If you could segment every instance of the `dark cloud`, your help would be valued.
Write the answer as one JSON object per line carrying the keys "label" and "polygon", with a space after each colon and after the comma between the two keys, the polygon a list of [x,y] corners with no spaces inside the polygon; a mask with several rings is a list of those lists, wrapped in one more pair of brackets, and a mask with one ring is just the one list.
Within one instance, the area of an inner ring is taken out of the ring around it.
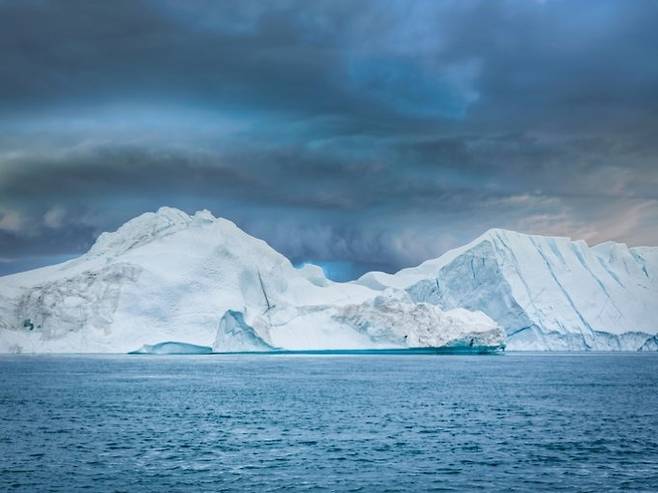
{"label": "dark cloud", "polygon": [[315,260],[342,272],[377,268],[393,270],[439,254],[494,226],[540,233],[573,235],[593,242],[607,239],[656,244],[658,216],[658,66],[656,61],[658,6],[653,1],[424,1],[216,2],[130,1],[106,2],[0,1],[0,254],[0,273],[83,252],[98,234],[144,211],[171,204],[191,212],[202,207],[229,218],[298,261]]}

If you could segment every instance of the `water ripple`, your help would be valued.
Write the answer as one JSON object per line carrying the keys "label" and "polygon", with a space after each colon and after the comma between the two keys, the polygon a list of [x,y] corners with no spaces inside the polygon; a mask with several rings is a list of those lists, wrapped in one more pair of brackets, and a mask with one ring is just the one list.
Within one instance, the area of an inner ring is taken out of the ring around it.
{"label": "water ripple", "polygon": [[266,491],[530,491],[658,491],[658,354],[547,355],[509,354],[497,357],[459,356],[214,356],[192,357],[81,356],[0,356],[0,487],[1,491]]}

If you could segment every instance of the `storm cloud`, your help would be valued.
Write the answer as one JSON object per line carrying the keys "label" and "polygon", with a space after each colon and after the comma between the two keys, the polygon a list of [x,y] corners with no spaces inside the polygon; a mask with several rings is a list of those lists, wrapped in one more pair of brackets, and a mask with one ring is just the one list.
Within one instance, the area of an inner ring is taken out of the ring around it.
{"label": "storm cloud", "polygon": [[125,1],[107,2],[26,0],[0,2],[0,247],[0,274],[52,262],[84,252],[99,234],[140,213],[168,204],[190,212],[206,208],[264,239],[296,262],[310,261],[340,267],[338,277],[350,277],[372,268],[390,271],[416,263],[474,238],[492,226],[533,233],[567,235],[594,243],[610,239],[635,244],[658,244],[658,64],[656,60],[658,4],[652,1],[336,1]]}

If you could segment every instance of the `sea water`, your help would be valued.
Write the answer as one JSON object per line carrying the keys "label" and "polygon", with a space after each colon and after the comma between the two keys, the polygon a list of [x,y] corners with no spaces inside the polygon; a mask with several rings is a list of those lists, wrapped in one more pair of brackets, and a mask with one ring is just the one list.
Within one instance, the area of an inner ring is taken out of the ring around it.
{"label": "sea water", "polygon": [[372,355],[43,356],[0,356],[0,491],[374,491],[658,491],[658,354],[508,354],[492,356]]}

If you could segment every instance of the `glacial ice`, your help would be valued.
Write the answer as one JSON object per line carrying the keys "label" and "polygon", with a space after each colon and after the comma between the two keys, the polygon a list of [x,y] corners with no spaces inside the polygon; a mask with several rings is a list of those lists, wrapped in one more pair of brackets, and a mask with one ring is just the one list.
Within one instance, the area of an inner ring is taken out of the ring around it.
{"label": "glacial ice", "polygon": [[168,341],[150,345],[147,344],[136,350],[129,353],[132,354],[142,354],[165,355],[201,354],[210,354],[213,352],[211,347],[172,341]]}
{"label": "glacial ice", "polygon": [[639,349],[639,351],[658,351],[658,336],[653,336],[645,341]]}
{"label": "glacial ice", "polygon": [[499,348],[504,346],[504,332],[486,315],[461,309],[444,311],[430,304],[412,302],[406,293],[391,291],[359,304],[333,305],[307,305],[303,306],[279,305],[255,317],[247,324],[242,313],[229,310],[220,321],[216,340],[213,349],[218,352],[222,351],[271,350],[277,348],[292,350],[317,350],[370,348],[377,349],[439,347],[474,347]]}
{"label": "glacial ice", "polygon": [[358,282],[372,287],[375,280],[383,286],[395,286],[408,292],[414,301],[431,303],[445,309],[460,307],[484,312],[507,331],[507,348],[525,350],[637,350],[658,331],[658,248],[629,248],[624,244],[608,243],[590,248],[582,241],[522,234],[503,230],[491,230],[473,242],[414,268],[401,271],[396,275],[375,277],[371,274]]}
{"label": "glacial ice", "polygon": [[0,352],[126,352],[162,341],[179,341],[220,351],[252,351],[278,349],[368,349],[480,345],[535,350],[657,350],[658,248],[646,247],[633,248],[611,242],[592,247],[564,238],[541,237],[493,229],[463,247],[394,274],[372,272],[349,284],[329,281],[318,266],[306,265],[298,269],[263,241],[250,236],[231,222],[203,211],[190,216],[176,209],[163,208],[131,220],[112,233],[103,233],[87,254],[65,263],[0,278]]}
{"label": "glacial ice", "polygon": [[214,352],[230,352],[253,351],[270,351],[276,349],[275,347],[265,341],[262,336],[257,333],[254,328],[245,322],[243,313],[235,310],[227,310],[220,320],[216,337],[212,347]]}

